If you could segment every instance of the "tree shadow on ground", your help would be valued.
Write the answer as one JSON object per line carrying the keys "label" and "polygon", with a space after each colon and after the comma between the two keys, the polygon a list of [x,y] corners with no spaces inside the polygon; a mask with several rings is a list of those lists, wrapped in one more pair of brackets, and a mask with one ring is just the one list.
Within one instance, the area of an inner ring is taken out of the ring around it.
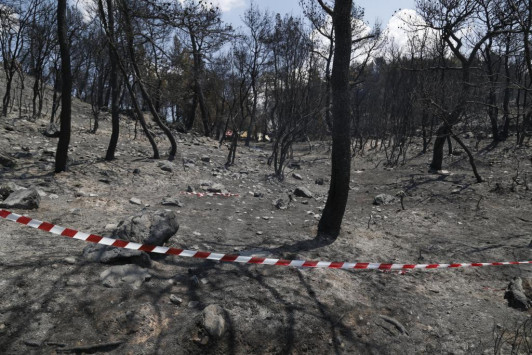
{"label": "tree shadow on ground", "polygon": [[485,154],[490,152],[497,148],[501,142],[502,141],[492,141],[492,142],[483,148],[479,151],[478,152],[479,155]]}

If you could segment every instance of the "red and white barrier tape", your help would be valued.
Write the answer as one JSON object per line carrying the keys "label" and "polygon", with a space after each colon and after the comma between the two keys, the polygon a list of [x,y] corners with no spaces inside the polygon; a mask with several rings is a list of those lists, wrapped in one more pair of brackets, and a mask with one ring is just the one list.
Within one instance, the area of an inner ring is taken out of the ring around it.
{"label": "red and white barrier tape", "polygon": [[201,192],[181,192],[182,195],[188,195],[200,197],[211,196],[234,197],[239,197],[239,194],[229,193],[221,193]]}
{"label": "red and white barrier tape", "polygon": [[13,213],[9,211],[0,209],[0,217],[15,222],[55,234],[94,243],[123,248],[148,252],[197,258],[228,262],[234,262],[246,264],[260,264],[297,267],[312,268],[346,269],[359,270],[379,270],[383,271],[398,270],[408,271],[414,269],[440,269],[473,267],[492,266],[513,265],[532,264],[532,261],[497,262],[479,263],[461,263],[439,264],[403,264],[369,263],[333,262],[323,261],[288,260],[246,256],[198,251],[136,243],[118,239],[109,238],[82,232],[33,219]]}

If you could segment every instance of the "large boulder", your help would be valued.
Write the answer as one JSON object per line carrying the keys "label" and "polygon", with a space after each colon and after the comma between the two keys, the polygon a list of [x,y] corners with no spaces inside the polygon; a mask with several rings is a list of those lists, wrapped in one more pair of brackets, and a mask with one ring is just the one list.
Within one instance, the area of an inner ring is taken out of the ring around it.
{"label": "large boulder", "polygon": [[162,246],[178,231],[179,225],[177,215],[174,211],[155,211],[153,212],[147,212],[140,215],[129,217],[125,220],[119,223],[114,234],[117,238],[144,244],[148,244]]}
{"label": "large boulder", "polygon": [[[161,246],[173,236],[178,231],[179,227],[177,220],[177,214],[172,211],[155,211],[129,217],[123,221],[122,220],[113,231],[104,233],[104,236],[121,239],[144,244],[158,245]],[[87,261],[94,262],[100,262],[106,264],[135,264],[142,267],[151,267],[151,258],[146,252],[103,245],[87,245],[83,251],[83,256]]]}
{"label": "large boulder", "polygon": [[4,201],[0,203],[0,207],[4,208],[23,209],[35,209],[39,208],[40,200],[40,196],[38,192],[35,188],[28,189],[15,191],[9,194],[9,195]]}

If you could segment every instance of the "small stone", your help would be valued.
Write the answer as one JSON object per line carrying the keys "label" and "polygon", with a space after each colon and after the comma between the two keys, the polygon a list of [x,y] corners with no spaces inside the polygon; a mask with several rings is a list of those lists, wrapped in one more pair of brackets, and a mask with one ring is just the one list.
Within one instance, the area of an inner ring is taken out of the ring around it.
{"label": "small stone", "polygon": [[51,138],[55,138],[59,137],[60,132],[59,129],[56,124],[52,123],[48,125],[48,126],[44,132],[42,132],[44,136]]}
{"label": "small stone", "polygon": [[318,178],[315,180],[315,184],[320,185],[324,185],[324,179],[322,178]]}
{"label": "small stone", "polygon": [[227,191],[224,185],[217,183],[215,183],[207,189],[209,192],[216,193],[226,193]]}
{"label": "small stone", "polygon": [[183,205],[177,198],[171,197],[165,197],[161,203],[162,205],[166,206],[170,206],[183,207]]}
{"label": "small stone", "polygon": [[221,337],[225,333],[226,329],[225,312],[223,308],[218,305],[209,305],[204,309],[203,314],[203,325],[208,334],[216,338]]}
{"label": "small stone", "polygon": [[293,162],[288,165],[288,167],[291,169],[301,169],[301,164],[297,162]]}
{"label": "small stone", "polygon": [[141,173],[141,170],[137,168],[136,167],[133,171],[133,174],[137,175]]}
{"label": "small stone", "polygon": [[173,294],[171,295],[170,296],[170,302],[176,305],[181,305],[183,302],[183,300],[175,295]]}
{"label": "small stone", "polygon": [[128,201],[132,204],[138,205],[142,205],[142,201],[138,198],[134,197],[132,198]]}
{"label": "small stone", "polygon": [[263,232],[261,231],[257,231],[256,234],[259,235],[263,235]]}
{"label": "small stone", "polygon": [[194,286],[198,286],[200,283],[200,282],[197,276],[195,275],[194,275],[189,279],[191,284]]}
{"label": "small stone", "polygon": [[206,180],[200,180],[200,187],[204,188],[208,188],[209,187],[213,184],[212,181]]}
{"label": "small stone", "polygon": [[77,190],[79,191],[75,191],[74,195],[76,196],[74,197],[86,197],[87,195],[87,193],[81,190]]}
{"label": "small stone", "polygon": [[7,168],[11,168],[15,167],[16,163],[15,159],[11,158],[6,155],[0,154],[0,165]]}
{"label": "small stone", "polygon": [[256,191],[253,193],[254,197],[259,198],[265,197],[263,196],[265,195],[261,192]]}
{"label": "small stone", "polygon": [[104,286],[112,288],[119,287],[125,284],[130,286],[134,289],[138,289],[144,282],[150,280],[151,276],[146,269],[142,268],[137,265],[130,264],[128,265],[118,265],[112,266],[105,270],[100,274],[100,278]]}
{"label": "small stone", "polygon": [[164,171],[171,172],[174,170],[175,166],[174,164],[169,161],[162,161],[158,163],[158,167],[162,170]]}
{"label": "small stone", "polygon": [[287,206],[284,200],[282,199],[278,199],[274,201],[272,203],[274,207],[280,210],[286,210],[287,208]]}
{"label": "small stone", "polygon": [[73,265],[76,264],[77,261],[75,257],[67,257],[64,259],[66,263]]}
{"label": "small stone", "polygon": [[386,194],[378,194],[374,199],[373,205],[387,205],[396,202],[396,198],[394,196]]}
{"label": "small stone", "polygon": [[294,191],[294,195],[298,197],[308,198],[312,198],[313,196],[312,192],[305,187],[301,186],[299,187],[297,187]]}
{"label": "small stone", "polygon": [[209,156],[202,156],[201,159],[201,161],[209,163],[211,160]]}
{"label": "small stone", "polygon": [[196,301],[190,301],[187,306],[189,307],[187,308],[195,308],[199,306],[200,302]]}
{"label": "small stone", "polygon": [[107,231],[114,231],[117,227],[118,225],[116,224],[110,223],[108,224],[103,228]]}
{"label": "small stone", "polygon": [[82,257],[89,262],[99,262],[103,264],[109,264],[113,265],[120,264],[135,264],[142,267],[151,267],[151,260],[148,254],[142,251],[114,247],[96,244],[88,244],[83,250]]}
{"label": "small stone", "polygon": [[292,175],[294,179],[299,180],[303,180],[302,176],[300,174],[294,173]]}

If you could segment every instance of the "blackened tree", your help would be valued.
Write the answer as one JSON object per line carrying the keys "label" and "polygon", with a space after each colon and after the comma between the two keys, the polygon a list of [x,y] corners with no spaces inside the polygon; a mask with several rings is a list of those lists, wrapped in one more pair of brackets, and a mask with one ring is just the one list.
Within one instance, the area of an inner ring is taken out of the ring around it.
{"label": "blackened tree", "polygon": [[55,173],[66,171],[67,167],[68,151],[71,133],[71,99],[72,83],[70,57],[70,48],[67,33],[67,18],[66,14],[67,6],[67,0],[58,0],[57,17],[58,40],[60,49],[61,61],[61,69],[62,91],[60,123],[60,132],[58,144],[56,152],[55,163]]}
{"label": "blackened tree", "polygon": [[335,241],[340,232],[342,220],[345,212],[349,191],[351,160],[350,152],[351,148],[350,124],[351,120],[349,86],[349,70],[350,66],[352,34],[351,20],[352,0],[335,0],[333,10],[322,1],[318,0],[325,11],[332,16],[335,35],[335,44],[332,74],[331,78],[332,100],[332,118],[333,122],[332,133],[332,158],[331,179],[327,201],[318,226],[318,238]]}

